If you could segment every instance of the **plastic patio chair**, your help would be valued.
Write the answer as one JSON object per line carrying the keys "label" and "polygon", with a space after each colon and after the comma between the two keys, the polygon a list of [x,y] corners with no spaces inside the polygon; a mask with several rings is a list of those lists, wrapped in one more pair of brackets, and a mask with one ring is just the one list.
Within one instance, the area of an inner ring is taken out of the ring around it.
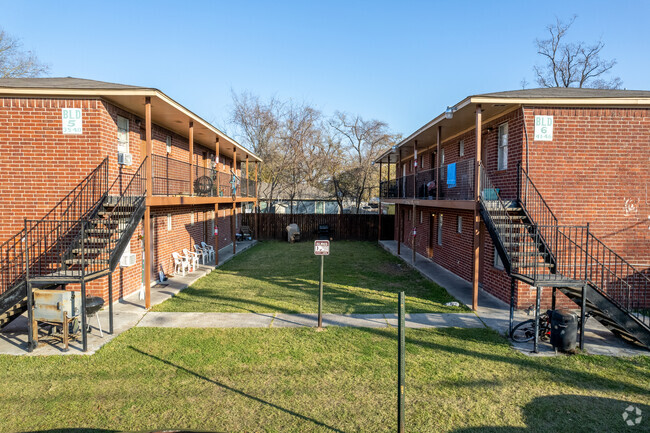
{"label": "plastic patio chair", "polygon": [[188,258],[187,259],[190,264],[191,270],[191,272],[195,272],[198,265],[199,259],[198,253],[190,251],[186,248],[182,250],[184,254],[184,258]]}
{"label": "plastic patio chair", "polygon": [[207,251],[209,258],[209,260],[214,259],[215,255],[215,251],[213,247],[212,246],[205,243],[206,242],[201,242],[201,246],[205,252],[206,251]]}
{"label": "plastic patio chair", "polygon": [[208,252],[203,249],[202,247],[197,244],[194,245],[195,252],[197,255],[201,257],[201,263],[204,264],[205,264],[205,260],[208,255]]}
{"label": "plastic patio chair", "polygon": [[190,264],[188,259],[182,256],[178,253],[173,251],[172,255],[174,262],[174,274],[177,274],[178,270],[180,269],[182,273],[182,276],[185,276],[185,269],[189,272]]}

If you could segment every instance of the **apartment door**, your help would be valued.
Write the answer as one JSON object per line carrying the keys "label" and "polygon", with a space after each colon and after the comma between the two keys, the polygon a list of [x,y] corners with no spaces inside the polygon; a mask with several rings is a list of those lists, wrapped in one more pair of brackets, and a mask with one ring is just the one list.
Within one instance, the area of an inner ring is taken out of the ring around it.
{"label": "apartment door", "polygon": [[404,198],[406,197],[406,165],[402,165],[402,184],[400,197]]}

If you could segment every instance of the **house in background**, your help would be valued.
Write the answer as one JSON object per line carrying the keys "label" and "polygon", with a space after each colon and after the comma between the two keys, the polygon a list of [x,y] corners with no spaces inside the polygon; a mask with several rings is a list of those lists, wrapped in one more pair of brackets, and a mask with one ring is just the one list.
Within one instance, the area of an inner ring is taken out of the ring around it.
{"label": "house in background", "polygon": [[0,165],[2,169],[0,205],[0,327],[27,309],[29,289],[41,287],[83,288],[84,294],[115,300],[143,288],[149,308],[149,288],[161,270],[165,273],[173,272],[172,254],[204,241],[216,250],[232,243],[240,222],[242,206],[256,203],[256,175],[259,158],[188,109],[157,89],[74,78],[0,79]]}
{"label": "house in background", "polygon": [[332,197],[330,193],[324,190],[309,186],[302,186],[293,197],[284,189],[278,186],[274,188],[273,195],[271,199],[271,184],[264,182],[260,182],[259,205],[261,213],[292,214],[336,214],[340,213],[338,204],[335,198]]}
{"label": "house in background", "polygon": [[[645,312],[650,306],[650,199],[648,193],[650,186],[650,91],[549,88],[500,92],[469,96],[451,107],[375,160],[384,168],[380,186],[382,201],[396,205],[396,238],[399,250],[403,244],[473,284],[473,307],[478,308],[478,287],[518,308],[525,308],[539,301],[544,305],[580,306],[582,311],[590,312],[614,332],[650,345],[650,320]],[[395,171],[384,169],[389,165],[395,165]],[[390,179],[390,172],[397,173],[397,178]]]}

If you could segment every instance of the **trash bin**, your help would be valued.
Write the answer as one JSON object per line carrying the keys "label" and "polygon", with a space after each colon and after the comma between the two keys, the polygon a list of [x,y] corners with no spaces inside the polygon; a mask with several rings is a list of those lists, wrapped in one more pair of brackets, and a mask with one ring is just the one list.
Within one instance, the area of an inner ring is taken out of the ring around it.
{"label": "trash bin", "polygon": [[568,310],[561,309],[559,310],[553,310],[551,314],[551,335],[550,340],[551,344],[556,350],[565,351],[571,351],[575,349],[577,343],[578,323],[578,319],[576,314]]}

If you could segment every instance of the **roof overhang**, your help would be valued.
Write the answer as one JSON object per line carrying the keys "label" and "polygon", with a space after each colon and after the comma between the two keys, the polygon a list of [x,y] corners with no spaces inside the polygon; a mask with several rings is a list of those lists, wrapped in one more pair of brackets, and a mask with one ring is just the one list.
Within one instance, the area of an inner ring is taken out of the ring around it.
{"label": "roof overhang", "polygon": [[23,97],[44,97],[64,98],[69,97],[89,99],[100,98],[116,105],[144,119],[145,115],[145,98],[150,96],[152,119],[153,123],[187,138],[189,134],[189,122],[193,121],[194,135],[194,142],[210,149],[216,149],[216,142],[219,141],[219,152],[232,158],[235,150],[237,151],[237,160],[242,161],[248,158],[255,162],[261,162],[260,158],[218,129],[159,90],[150,88],[108,89],[74,89],[52,88],[17,88],[1,87],[0,96]]}
{"label": "roof overhang", "polygon": [[417,149],[421,150],[429,148],[437,143],[438,127],[441,127],[441,142],[475,128],[476,122],[476,109],[480,104],[482,112],[482,123],[486,123],[514,109],[524,106],[560,106],[583,107],[636,107],[643,106],[650,107],[650,98],[528,98],[508,98],[476,95],[468,97],[453,106],[455,110],[451,119],[447,119],[446,113],[442,113],[404,139],[394,147],[386,151],[375,159],[375,163],[398,163],[400,148],[404,153],[403,157],[411,155],[417,143]]}

